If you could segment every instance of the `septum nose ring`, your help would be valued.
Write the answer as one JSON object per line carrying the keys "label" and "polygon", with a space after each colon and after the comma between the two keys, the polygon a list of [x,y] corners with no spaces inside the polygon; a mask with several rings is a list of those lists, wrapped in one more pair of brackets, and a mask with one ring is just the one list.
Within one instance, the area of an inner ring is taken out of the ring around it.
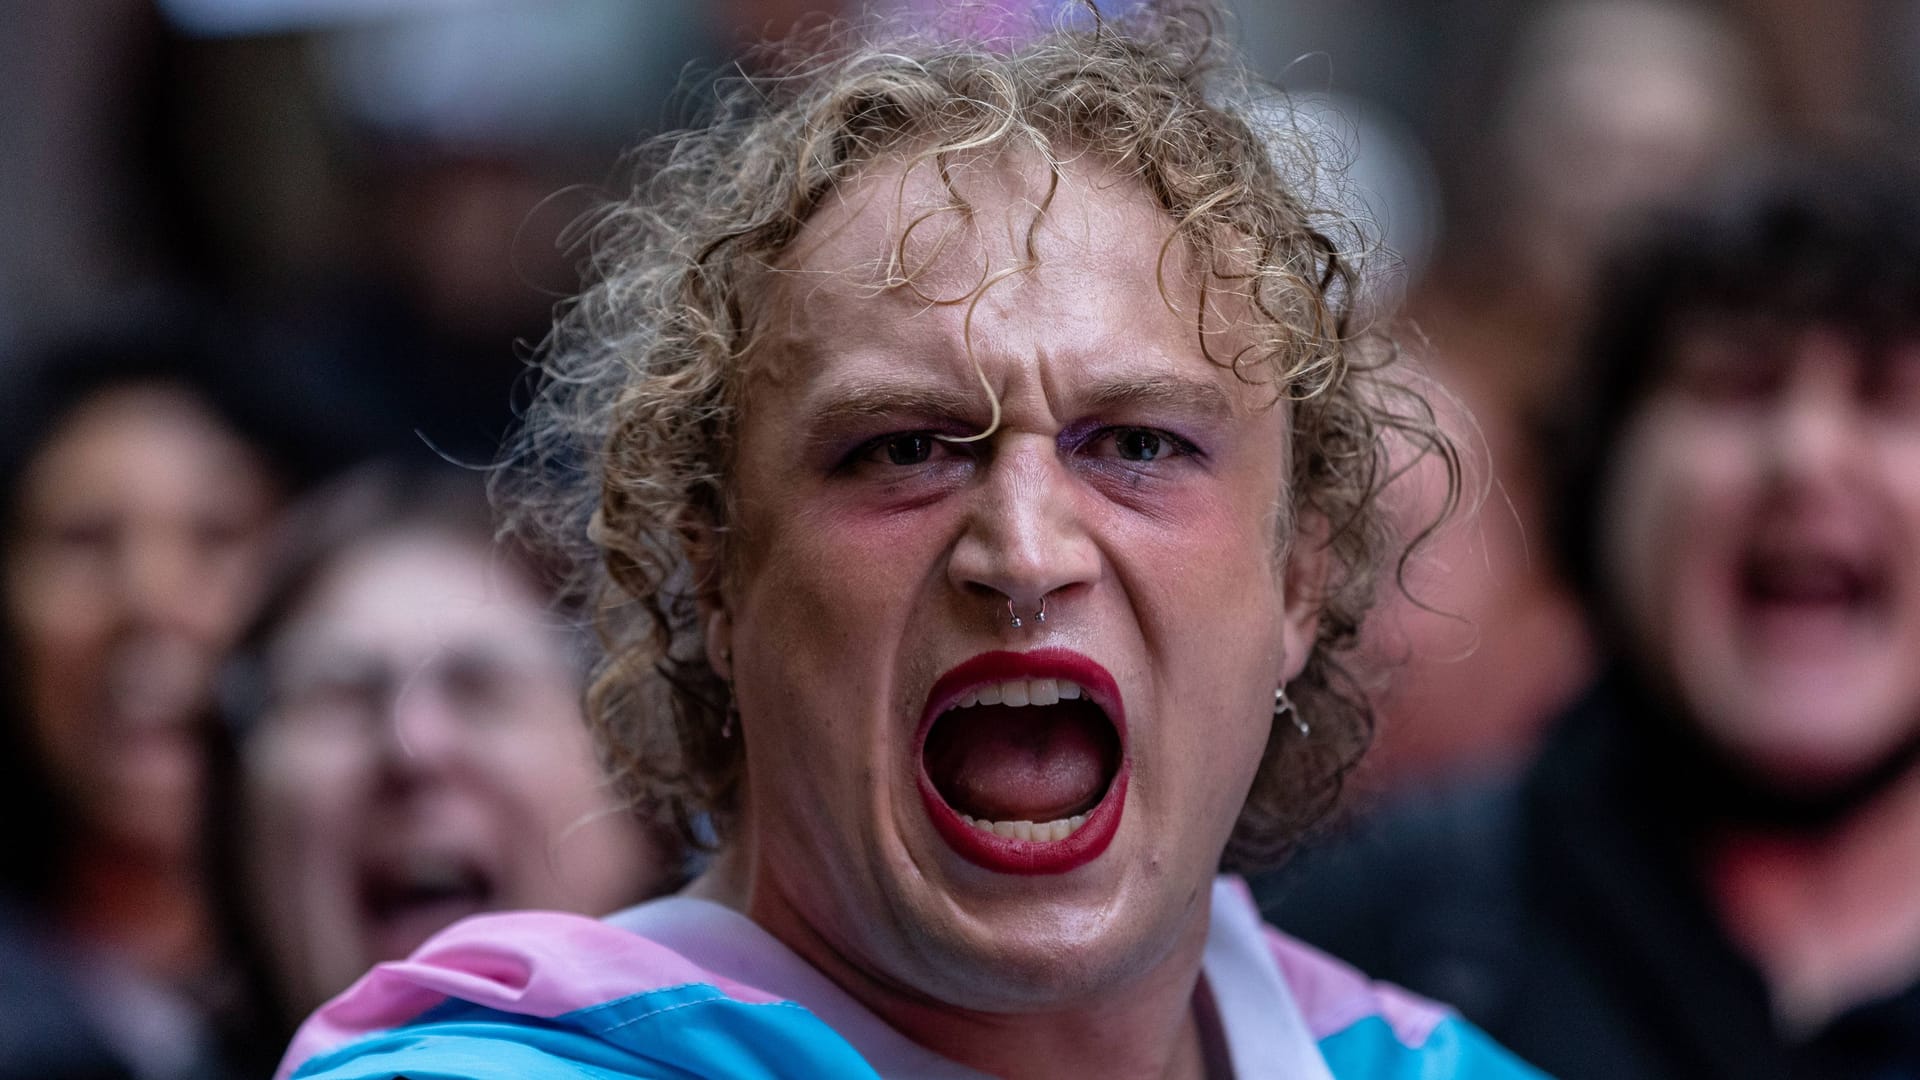
{"label": "septum nose ring", "polygon": [[[1007,603],[1011,627],[1017,629],[1023,627],[1024,623],[1017,610],[1013,599],[1009,598]],[[1037,611],[1032,616],[1033,621],[1037,623],[1046,623],[1046,600],[1044,596],[1040,599]]]}

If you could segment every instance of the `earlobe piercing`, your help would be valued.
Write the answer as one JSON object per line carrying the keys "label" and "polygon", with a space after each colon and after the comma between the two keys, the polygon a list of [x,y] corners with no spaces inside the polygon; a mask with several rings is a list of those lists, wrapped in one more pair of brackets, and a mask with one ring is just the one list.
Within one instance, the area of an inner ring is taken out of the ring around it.
{"label": "earlobe piercing", "polygon": [[1293,727],[1302,738],[1310,736],[1310,725],[1294,707],[1287,695],[1285,685],[1276,689],[1273,713],[1276,722],[1291,714]]}

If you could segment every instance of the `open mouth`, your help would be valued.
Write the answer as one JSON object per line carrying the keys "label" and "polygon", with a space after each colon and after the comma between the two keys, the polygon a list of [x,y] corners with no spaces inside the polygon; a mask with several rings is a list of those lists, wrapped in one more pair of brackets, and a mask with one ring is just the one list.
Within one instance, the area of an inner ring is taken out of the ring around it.
{"label": "open mouth", "polygon": [[435,933],[461,918],[498,908],[498,890],[491,874],[475,860],[454,853],[414,852],[364,863],[359,880],[362,918],[375,962],[404,958]]}
{"label": "open mouth", "polygon": [[1878,561],[1821,550],[1783,549],[1760,549],[1750,552],[1742,561],[1738,585],[1743,605],[1760,618],[1843,620],[1848,621],[1871,617],[1884,609],[1889,599],[1889,581],[1884,568]]}
{"label": "open mouth", "polygon": [[1067,650],[1039,650],[1028,653],[989,652],[955,668],[935,684],[920,735],[920,788],[936,829],[960,855],[990,870],[1028,874],[1065,872],[1098,856],[1111,841],[1120,821],[1128,772],[1124,721],[1116,684],[1103,667]]}

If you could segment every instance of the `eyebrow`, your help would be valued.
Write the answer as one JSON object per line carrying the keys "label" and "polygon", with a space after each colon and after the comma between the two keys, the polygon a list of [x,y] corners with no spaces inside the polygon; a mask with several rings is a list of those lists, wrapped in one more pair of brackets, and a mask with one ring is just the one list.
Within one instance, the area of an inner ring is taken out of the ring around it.
{"label": "eyebrow", "polygon": [[1094,413],[1141,407],[1158,410],[1169,410],[1203,420],[1225,420],[1235,413],[1233,399],[1216,383],[1180,378],[1155,377],[1143,379],[1124,379],[1097,385],[1086,396],[1086,404]]}
{"label": "eyebrow", "polygon": [[877,418],[897,418],[944,427],[976,429],[985,426],[989,407],[981,390],[968,393],[938,386],[906,384],[864,384],[831,391],[820,402],[806,410],[803,423],[804,441],[818,451],[840,449],[837,444],[847,431]]}
{"label": "eyebrow", "polygon": [[984,405],[982,392],[965,393],[941,387],[909,385],[862,385],[835,392],[807,414],[811,424],[815,429],[832,427],[842,422],[876,417],[905,415],[956,419],[981,410]]}
{"label": "eyebrow", "polygon": [[[938,386],[866,384],[836,390],[807,412],[806,425],[814,441],[831,441],[839,428],[878,417],[910,417],[952,422],[960,426],[984,426],[988,405],[981,390],[963,391]],[[1198,421],[1223,421],[1235,415],[1234,403],[1228,392],[1212,382],[1159,376],[1146,378],[1119,379],[1095,385],[1082,396],[1076,411],[1097,414],[1142,408],[1172,412]]]}

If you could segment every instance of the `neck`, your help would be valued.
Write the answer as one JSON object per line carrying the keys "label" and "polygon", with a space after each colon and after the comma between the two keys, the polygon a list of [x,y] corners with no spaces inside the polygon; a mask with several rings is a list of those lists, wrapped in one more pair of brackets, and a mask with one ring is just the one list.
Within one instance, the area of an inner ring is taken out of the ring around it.
{"label": "neck", "polygon": [[874,1014],[920,1046],[967,1067],[1008,1080],[1076,1075],[1109,1077],[1119,1080],[1198,1080],[1207,1075],[1206,1043],[1196,1002],[1209,920],[1205,899],[1172,947],[1144,977],[1088,999],[1052,1007],[1016,1012],[981,1012],[937,1001],[870,972],[794,914],[794,906],[768,902],[736,844],[687,889],[687,894],[724,903],[749,916]]}
{"label": "neck", "polygon": [[1194,1003],[1208,921],[1204,909],[1195,925],[1148,976],[1090,999],[1055,1007],[994,1014],[955,1007],[885,983],[859,967],[807,927],[762,924],[887,1023],[923,1047],[983,1073],[1012,1080],[1079,1075],[1129,1080],[1200,1080],[1204,1075],[1203,1042]]}
{"label": "neck", "polygon": [[958,1012],[935,1005],[895,1008],[882,1015],[909,1037],[944,1056],[989,1075],[1017,1080],[1078,1075],[1144,1080],[1199,1080],[1206,1075],[1203,1041],[1194,1006],[1195,987],[1191,984],[1184,993],[1153,1001],[1131,997],[1097,1006],[1017,1015]]}
{"label": "neck", "polygon": [[73,856],[55,897],[56,916],[62,928],[85,945],[114,953],[151,978],[177,985],[205,974],[212,945],[203,889],[193,865],[152,858],[116,845],[97,843],[85,846]]}
{"label": "neck", "polygon": [[1731,826],[1708,836],[1708,888],[1719,916],[1734,941],[1753,959],[1770,988],[1781,1023],[1792,1030],[1817,1028],[1848,1008],[1903,989],[1920,973],[1920,862],[1911,854],[1920,848],[1920,769],[1910,769],[1898,781],[1842,819],[1818,830],[1788,831]]}

